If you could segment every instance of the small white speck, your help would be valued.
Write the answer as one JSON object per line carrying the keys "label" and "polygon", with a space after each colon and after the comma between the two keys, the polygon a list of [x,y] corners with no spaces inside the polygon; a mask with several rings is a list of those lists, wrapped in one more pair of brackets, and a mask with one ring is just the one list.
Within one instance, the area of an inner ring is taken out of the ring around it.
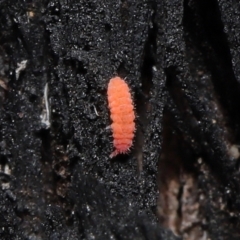
{"label": "small white speck", "polygon": [[11,175],[11,171],[8,164],[5,164],[4,169],[4,173],[10,175]]}
{"label": "small white speck", "polygon": [[7,183],[3,183],[1,184],[3,191],[5,189],[9,189],[10,187],[10,183],[9,182]]}
{"label": "small white speck", "polygon": [[19,63],[17,63],[17,67],[18,66],[16,70],[15,71],[17,81],[18,79],[21,71],[23,71],[26,67],[28,60],[24,60]]}
{"label": "small white speck", "polygon": [[47,127],[45,128],[49,128],[50,126],[50,111],[49,107],[48,92],[48,84],[47,82],[44,88],[44,95],[43,102],[45,105],[45,110],[44,108],[41,116],[42,121],[42,125],[43,124]]}
{"label": "small white speck", "polygon": [[99,116],[99,115],[96,109],[95,105],[93,105],[94,110],[96,115]]}
{"label": "small white speck", "polygon": [[153,71],[155,71],[156,73],[157,69],[156,66],[154,66],[152,67]]}
{"label": "small white speck", "polygon": [[109,130],[111,129],[111,125],[108,126],[104,129]]}
{"label": "small white speck", "polygon": [[238,159],[240,157],[240,153],[237,145],[233,145],[229,148],[229,152],[228,150],[230,156],[234,158],[234,159]]}
{"label": "small white speck", "polygon": [[214,119],[212,119],[212,123],[215,124],[216,124],[216,120]]}

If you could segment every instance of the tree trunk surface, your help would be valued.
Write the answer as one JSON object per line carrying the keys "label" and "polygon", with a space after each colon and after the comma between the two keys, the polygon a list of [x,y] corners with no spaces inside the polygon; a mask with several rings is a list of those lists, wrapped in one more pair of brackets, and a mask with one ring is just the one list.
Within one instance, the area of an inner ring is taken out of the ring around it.
{"label": "tree trunk surface", "polygon": [[[0,0],[0,219],[0,239],[56,240],[61,239],[106,239],[219,240],[240,240],[240,45],[240,2],[231,0],[102,0],[17,0]],[[130,87],[136,113],[136,129],[133,146],[128,153],[109,159],[113,149],[113,141],[107,97],[108,82],[115,75],[124,79]]]}

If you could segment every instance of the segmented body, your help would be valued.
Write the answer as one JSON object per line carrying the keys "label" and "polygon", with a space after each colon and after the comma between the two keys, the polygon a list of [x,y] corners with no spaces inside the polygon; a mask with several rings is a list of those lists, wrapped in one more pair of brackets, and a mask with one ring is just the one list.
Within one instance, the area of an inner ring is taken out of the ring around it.
{"label": "segmented body", "polygon": [[108,102],[110,111],[110,115],[112,122],[111,127],[113,135],[113,144],[115,149],[110,156],[111,158],[121,153],[127,153],[132,144],[134,136],[135,128],[135,118],[134,107],[129,87],[125,81],[119,77],[115,77],[110,80],[108,85],[108,89],[107,93],[108,97]]}

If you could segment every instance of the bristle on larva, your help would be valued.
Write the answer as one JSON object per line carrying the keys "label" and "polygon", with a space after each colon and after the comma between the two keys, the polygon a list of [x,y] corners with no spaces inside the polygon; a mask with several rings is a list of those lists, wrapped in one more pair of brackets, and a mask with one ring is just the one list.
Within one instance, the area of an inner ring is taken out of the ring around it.
{"label": "bristle on larva", "polygon": [[108,103],[110,111],[110,115],[112,122],[111,127],[113,135],[113,143],[115,150],[111,153],[110,158],[114,157],[119,154],[123,154],[127,153],[132,145],[135,129],[135,118],[134,107],[129,87],[125,81],[119,77],[115,77],[109,80],[108,89],[107,93],[108,97]]}

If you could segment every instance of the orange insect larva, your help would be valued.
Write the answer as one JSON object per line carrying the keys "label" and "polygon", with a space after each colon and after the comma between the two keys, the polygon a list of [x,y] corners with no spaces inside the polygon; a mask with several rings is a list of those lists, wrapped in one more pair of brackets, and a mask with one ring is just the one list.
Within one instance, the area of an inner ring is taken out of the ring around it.
{"label": "orange insect larva", "polygon": [[113,135],[113,144],[115,149],[110,156],[111,158],[121,153],[127,153],[132,145],[134,135],[135,127],[135,121],[134,123],[135,118],[134,107],[129,87],[125,81],[119,77],[115,77],[110,80],[108,85],[108,89],[107,93],[108,97],[108,103],[112,122],[111,127]]}

